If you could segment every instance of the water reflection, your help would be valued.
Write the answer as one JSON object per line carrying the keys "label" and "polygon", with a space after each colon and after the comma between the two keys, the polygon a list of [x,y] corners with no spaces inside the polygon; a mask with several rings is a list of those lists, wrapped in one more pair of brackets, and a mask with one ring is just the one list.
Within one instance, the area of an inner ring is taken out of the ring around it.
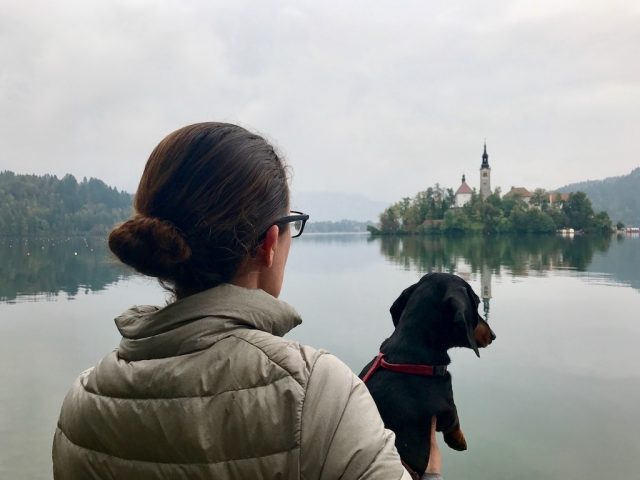
{"label": "water reflection", "polygon": [[380,238],[380,248],[383,255],[404,268],[424,272],[437,271],[458,272],[461,260],[471,269],[471,273],[492,272],[500,274],[505,267],[513,276],[526,276],[532,273],[542,273],[550,270],[567,269],[586,271],[597,252],[607,252],[611,243],[611,237],[591,237],[583,236],[571,238],[556,236],[463,236],[459,237],[411,236],[400,237],[386,236]]}
{"label": "water reflection", "polygon": [[488,266],[484,265],[481,271],[481,296],[483,307],[485,320],[489,322],[490,301],[491,297],[491,289],[492,271]]}
{"label": "water reflection", "polygon": [[[491,276],[507,273],[516,277],[543,274],[551,270],[570,270],[587,273],[598,273],[605,282],[611,279],[640,289],[640,239],[635,238],[535,236],[474,237],[371,237],[366,234],[305,235],[299,240],[307,251],[307,256],[313,257],[313,244],[328,250],[331,255],[349,255],[351,263],[358,261],[357,254],[343,247],[360,243],[379,243],[380,250],[385,258],[407,270],[415,270],[420,272],[441,271],[456,273],[464,277],[473,274],[480,274],[483,303],[488,313],[491,296]],[[99,291],[134,274],[112,258],[103,237],[57,239],[34,238],[20,239],[0,238],[0,302],[30,301],[65,294],[72,299],[80,292]],[[299,260],[312,263],[308,268],[319,269],[313,258]],[[364,264],[371,260],[365,256],[361,259]],[[335,267],[343,262],[333,262]]]}
{"label": "water reflection", "polygon": [[608,252],[596,252],[591,263],[588,268],[589,272],[599,273],[604,274],[613,278],[617,281],[628,285],[640,291],[640,238],[636,235],[634,236],[618,236],[613,242]]}
{"label": "water reflection", "polygon": [[10,302],[36,300],[59,295],[63,293],[72,298],[82,291],[86,292],[101,290],[107,286],[130,276],[131,273],[109,257],[108,250],[104,238],[67,238],[63,239],[29,238],[18,239],[12,238],[0,239],[0,302]]}

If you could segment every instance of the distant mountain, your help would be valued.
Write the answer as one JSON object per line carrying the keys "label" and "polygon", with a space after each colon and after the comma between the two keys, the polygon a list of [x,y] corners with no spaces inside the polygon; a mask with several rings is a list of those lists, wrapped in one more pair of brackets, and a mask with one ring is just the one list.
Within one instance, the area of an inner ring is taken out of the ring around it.
{"label": "distant mountain", "polygon": [[345,219],[338,221],[321,221],[317,222],[309,221],[305,229],[305,233],[364,233],[368,231],[367,229],[368,225],[371,225],[371,222],[364,222]]}
{"label": "distant mountain", "polygon": [[640,167],[633,169],[628,175],[607,178],[603,180],[592,180],[571,184],[558,188],[559,192],[570,192],[581,191],[585,192],[592,202],[595,211],[606,210],[613,222],[621,221],[629,226],[640,226]]}
{"label": "distant mountain", "polygon": [[380,213],[388,206],[388,202],[383,201],[373,200],[363,195],[354,194],[319,192],[294,192],[293,195],[292,209],[300,210],[310,215],[310,222],[319,221],[332,221],[337,222],[343,220],[353,220],[363,222],[369,221],[378,222]]}

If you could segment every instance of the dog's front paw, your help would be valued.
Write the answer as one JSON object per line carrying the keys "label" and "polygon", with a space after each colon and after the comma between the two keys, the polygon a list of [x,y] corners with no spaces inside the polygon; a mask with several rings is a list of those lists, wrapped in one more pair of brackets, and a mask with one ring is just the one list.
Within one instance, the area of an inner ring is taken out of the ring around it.
{"label": "dog's front paw", "polygon": [[458,451],[463,451],[467,449],[467,445],[466,440],[462,431],[460,428],[458,428],[452,431],[444,433],[443,436],[446,444],[451,448]]}

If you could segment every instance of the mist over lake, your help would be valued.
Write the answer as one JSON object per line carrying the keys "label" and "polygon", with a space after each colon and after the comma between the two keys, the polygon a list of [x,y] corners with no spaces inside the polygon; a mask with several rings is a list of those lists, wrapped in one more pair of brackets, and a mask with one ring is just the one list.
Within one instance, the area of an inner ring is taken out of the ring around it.
{"label": "mist over lake", "polygon": [[[462,426],[470,450],[457,453],[443,447],[446,478],[503,479],[624,479],[637,477],[640,454],[639,430],[640,374],[636,364],[637,339],[640,334],[640,240],[637,236],[564,238],[555,235],[522,237],[378,237],[346,235],[305,235],[293,241],[281,298],[297,307],[305,321],[288,336],[303,343],[330,350],[357,372],[377,353],[379,344],[393,331],[388,308],[401,291],[429,271],[453,272],[465,278],[483,300],[480,308],[497,334],[497,340],[477,358],[470,350],[452,351],[453,386]],[[0,394],[0,478],[51,478],[51,442],[62,399],[76,376],[118,345],[119,336],[112,319],[133,304],[164,304],[169,298],[157,283],[126,270],[108,256],[103,238],[35,239],[4,239],[0,240]]]}

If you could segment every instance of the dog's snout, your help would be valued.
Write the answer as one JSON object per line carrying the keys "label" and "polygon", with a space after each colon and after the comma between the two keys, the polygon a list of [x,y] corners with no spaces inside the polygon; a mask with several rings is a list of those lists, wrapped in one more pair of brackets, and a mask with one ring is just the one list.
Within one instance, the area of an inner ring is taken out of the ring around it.
{"label": "dog's snout", "polygon": [[474,332],[475,341],[479,347],[483,348],[489,345],[496,339],[496,335],[486,322],[483,320],[479,322]]}

